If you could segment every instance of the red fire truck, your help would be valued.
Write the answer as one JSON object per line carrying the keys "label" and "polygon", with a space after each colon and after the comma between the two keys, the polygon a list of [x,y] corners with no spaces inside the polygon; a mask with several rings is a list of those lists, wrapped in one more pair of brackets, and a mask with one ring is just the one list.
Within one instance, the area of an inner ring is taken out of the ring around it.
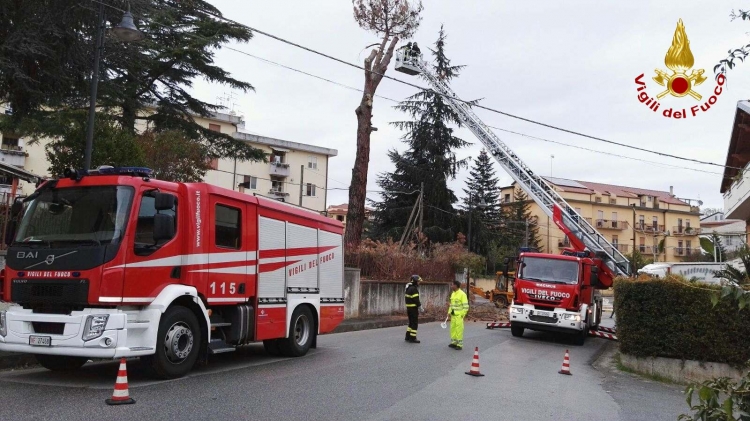
{"label": "red fire truck", "polygon": [[8,252],[1,298],[15,304],[0,314],[0,350],[34,354],[41,365],[52,370],[78,369],[90,358],[140,357],[158,378],[175,378],[186,374],[198,360],[217,353],[230,352],[250,342],[261,341],[270,354],[300,357],[316,346],[317,335],[332,331],[344,317],[342,223],[310,211],[270,199],[244,194],[203,183],[175,183],[151,179],[149,169],[103,167],[93,171],[66,171],[65,177],[43,183],[28,199]]}
{"label": "red fire truck", "polygon": [[579,342],[583,342],[590,328],[598,326],[601,316],[602,300],[597,290],[610,287],[616,275],[630,275],[631,269],[628,259],[561,197],[549,183],[530,169],[472,110],[471,103],[460,100],[443,78],[436,74],[433,67],[421,59],[421,54],[407,45],[398,49],[396,55],[396,70],[411,75],[421,74],[430,84],[434,92],[442,96],[448,106],[455,112],[457,117],[480,141],[501,166],[541,209],[565,234],[572,246],[561,255],[523,252],[519,256],[519,265],[514,284],[514,297],[509,310],[512,335],[521,337],[525,329],[562,332],[574,334]]}

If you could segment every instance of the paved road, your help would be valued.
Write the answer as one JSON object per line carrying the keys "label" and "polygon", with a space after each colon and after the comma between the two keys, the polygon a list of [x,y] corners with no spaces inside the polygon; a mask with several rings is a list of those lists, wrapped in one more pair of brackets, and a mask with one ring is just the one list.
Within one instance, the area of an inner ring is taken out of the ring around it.
{"label": "paved road", "polygon": [[[75,376],[62,376],[38,369],[0,373],[0,420],[186,420],[230,419],[253,420],[582,420],[673,421],[686,408],[680,388],[647,381],[605,366],[596,368],[590,364],[611,347],[602,339],[590,338],[582,348],[552,335],[530,332],[523,339],[513,338],[508,330],[486,330],[483,323],[467,323],[465,340],[467,348],[460,352],[448,348],[448,331],[441,329],[439,322],[420,326],[421,345],[404,343],[402,327],[328,335],[319,339],[319,348],[302,358],[285,360],[266,356],[260,346],[250,346],[239,354],[224,354],[186,378],[167,382],[155,382],[144,378],[135,360],[129,367],[130,395],[138,401],[134,406],[108,407],[103,403],[111,394],[117,368],[115,363],[91,364]],[[486,377],[475,378],[464,374],[470,366],[474,345],[480,348],[480,370]],[[565,349],[570,349],[572,377],[558,374]]]}

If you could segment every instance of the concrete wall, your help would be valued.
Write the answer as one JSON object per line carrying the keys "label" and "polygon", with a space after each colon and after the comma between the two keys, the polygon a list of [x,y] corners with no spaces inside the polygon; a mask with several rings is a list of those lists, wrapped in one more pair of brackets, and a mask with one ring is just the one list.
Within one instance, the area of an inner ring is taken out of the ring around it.
{"label": "concrete wall", "polygon": [[620,358],[622,365],[642,374],[657,376],[668,379],[674,382],[684,384],[696,382],[701,382],[719,377],[728,377],[735,380],[742,378],[744,373],[743,370],[735,369],[727,364],[708,362],[703,362],[688,360],[684,361],[677,359],[663,358],[659,357],[653,358],[643,358],[621,353]]}
{"label": "concrete wall", "polygon": [[[382,315],[390,315],[396,313],[405,313],[404,296],[406,282],[360,280],[360,270],[355,268],[345,268],[344,290],[345,306],[345,318],[368,317]],[[447,308],[447,301],[450,294],[450,283],[425,283],[420,285],[420,298],[425,308]]]}

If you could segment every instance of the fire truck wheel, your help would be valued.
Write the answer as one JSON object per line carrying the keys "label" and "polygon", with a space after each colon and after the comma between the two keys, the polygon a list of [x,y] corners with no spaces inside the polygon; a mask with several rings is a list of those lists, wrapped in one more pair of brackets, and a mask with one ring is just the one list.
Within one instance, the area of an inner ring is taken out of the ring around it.
{"label": "fire truck wheel", "polygon": [[73,371],[82,367],[89,359],[85,357],[63,356],[55,355],[46,355],[36,354],[35,358],[40,365],[49,370],[54,371]]}
{"label": "fire truck wheel", "polygon": [[264,340],[263,343],[265,349],[268,354],[274,356],[280,356],[282,353],[280,347],[280,345],[279,340],[274,339],[272,340]]}
{"label": "fire truck wheel", "polygon": [[522,337],[524,332],[524,328],[522,327],[515,326],[511,325],[511,332],[512,336],[517,337]]}
{"label": "fire truck wheel", "polygon": [[156,377],[164,379],[169,379],[182,377],[190,371],[198,358],[202,338],[199,323],[193,312],[183,306],[171,306],[163,315],[160,321],[155,354],[151,356],[141,357]]}
{"label": "fire truck wheel", "polygon": [[289,334],[288,338],[279,340],[279,345],[283,355],[291,357],[297,357],[305,355],[311,346],[315,332],[313,328],[314,324],[314,320],[308,307],[304,306],[298,306],[293,313],[291,320]]}

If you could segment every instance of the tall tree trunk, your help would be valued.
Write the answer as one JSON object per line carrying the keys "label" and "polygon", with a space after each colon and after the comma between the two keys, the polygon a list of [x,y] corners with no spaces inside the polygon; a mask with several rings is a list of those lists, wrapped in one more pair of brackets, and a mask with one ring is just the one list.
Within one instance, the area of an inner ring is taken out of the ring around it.
{"label": "tall tree trunk", "polygon": [[[372,123],[372,108],[375,92],[391,60],[395,46],[399,39],[398,35],[392,38],[386,33],[378,49],[371,52],[364,62],[365,72],[365,81],[362,98],[360,104],[355,111],[358,120],[357,135],[357,150],[349,192],[349,201],[348,205],[345,238],[344,244],[348,247],[356,247],[360,245],[365,216],[365,210],[366,190],[369,164],[370,142]],[[390,37],[390,44],[387,43]]]}
{"label": "tall tree trunk", "polygon": [[347,214],[347,223],[345,237],[345,245],[353,247],[360,245],[365,215],[365,208],[366,192],[369,164],[370,143],[372,123],[372,94],[365,90],[360,104],[355,111],[358,123],[357,134],[357,148],[355,162],[352,173]]}

